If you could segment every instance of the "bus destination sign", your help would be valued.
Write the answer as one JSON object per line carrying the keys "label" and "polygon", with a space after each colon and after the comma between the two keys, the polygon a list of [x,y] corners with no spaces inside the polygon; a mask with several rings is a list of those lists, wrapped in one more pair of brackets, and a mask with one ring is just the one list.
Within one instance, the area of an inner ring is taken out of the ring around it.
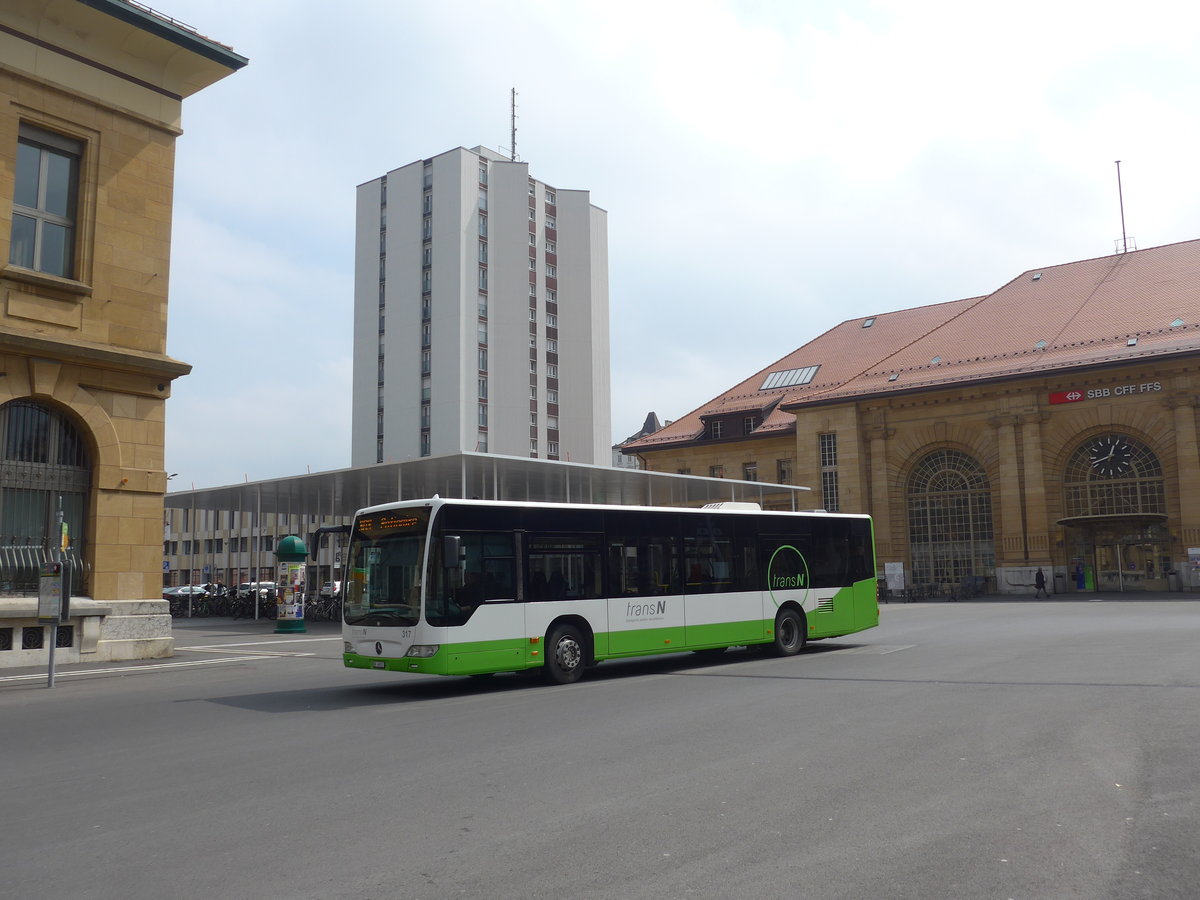
{"label": "bus destination sign", "polygon": [[358,521],[357,526],[359,531],[372,536],[389,532],[410,530],[418,526],[422,522],[421,517],[409,514],[383,513],[375,516],[361,517]]}
{"label": "bus destination sign", "polygon": [[1063,391],[1049,393],[1049,404],[1058,404],[1080,402],[1085,400],[1102,399],[1162,391],[1161,382],[1146,382],[1148,383],[1118,385],[1111,387],[1084,389],[1075,388]]}

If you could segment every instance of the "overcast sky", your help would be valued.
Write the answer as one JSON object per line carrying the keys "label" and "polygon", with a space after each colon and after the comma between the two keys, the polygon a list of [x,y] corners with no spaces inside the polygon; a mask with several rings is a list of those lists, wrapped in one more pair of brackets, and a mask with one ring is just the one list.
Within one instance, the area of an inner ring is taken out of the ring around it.
{"label": "overcast sky", "polygon": [[509,88],[518,89],[517,152],[534,177],[560,188],[590,190],[592,203],[608,210],[613,443],[637,431],[649,410],[676,419],[845,319],[992,292],[1026,269],[1112,254],[1122,231],[1114,161],[1120,159],[1127,233],[1143,248],[1200,237],[1200,7],[1192,3],[1014,2],[988,7],[948,0],[821,3],[784,0],[413,2],[406,0],[151,0],[155,7],[250,58],[250,65],[187,100],[177,154],[168,351],[195,368],[175,383],[168,409],[166,466],[176,490],[287,476],[349,466],[355,186],[407,163],[459,146],[509,149]]}

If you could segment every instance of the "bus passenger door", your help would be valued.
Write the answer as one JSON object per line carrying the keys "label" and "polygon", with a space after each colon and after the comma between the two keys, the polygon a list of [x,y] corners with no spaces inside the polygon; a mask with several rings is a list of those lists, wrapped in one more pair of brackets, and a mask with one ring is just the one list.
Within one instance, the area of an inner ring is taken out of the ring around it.
{"label": "bus passenger door", "polygon": [[610,517],[606,551],[607,558],[609,650],[613,655],[647,653],[684,648],[685,615],[678,561],[677,518],[673,516],[642,517],[618,514]]}
{"label": "bus passenger door", "polygon": [[751,524],[748,520],[697,516],[686,519],[683,530],[686,609],[686,640],[689,647],[734,646],[762,641],[765,635],[763,617],[763,595],[757,571],[756,549]]}

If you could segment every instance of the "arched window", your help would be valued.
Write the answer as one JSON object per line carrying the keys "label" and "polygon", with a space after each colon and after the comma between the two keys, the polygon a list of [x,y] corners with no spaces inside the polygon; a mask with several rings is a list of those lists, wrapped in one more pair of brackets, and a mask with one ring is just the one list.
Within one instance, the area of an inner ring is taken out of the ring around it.
{"label": "arched window", "polygon": [[1120,433],[1104,433],[1090,438],[1082,443],[1069,458],[1064,475],[1065,511],[1067,517],[1166,513],[1162,467],[1156,455],[1141,441]]}
{"label": "arched window", "polygon": [[71,569],[73,594],[87,593],[84,546],[88,496],[91,482],[91,460],[81,435],[68,418],[49,407],[31,400],[15,400],[0,407],[0,594],[28,594],[37,592],[40,565],[56,558],[63,541],[57,527],[59,510],[67,527],[67,550],[62,556]]}
{"label": "arched window", "polygon": [[986,473],[980,464],[966,453],[944,449],[932,452],[920,460],[910,475],[906,491],[913,584],[959,584],[965,577],[991,575],[994,567],[994,550],[990,488]]}

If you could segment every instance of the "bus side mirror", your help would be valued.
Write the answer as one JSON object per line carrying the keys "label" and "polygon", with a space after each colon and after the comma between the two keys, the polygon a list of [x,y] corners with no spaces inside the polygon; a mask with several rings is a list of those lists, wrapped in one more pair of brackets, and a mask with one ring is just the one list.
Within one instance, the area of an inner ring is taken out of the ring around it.
{"label": "bus side mirror", "polygon": [[463,565],[463,552],[461,535],[443,535],[442,555],[443,565],[445,569],[459,570]]}

